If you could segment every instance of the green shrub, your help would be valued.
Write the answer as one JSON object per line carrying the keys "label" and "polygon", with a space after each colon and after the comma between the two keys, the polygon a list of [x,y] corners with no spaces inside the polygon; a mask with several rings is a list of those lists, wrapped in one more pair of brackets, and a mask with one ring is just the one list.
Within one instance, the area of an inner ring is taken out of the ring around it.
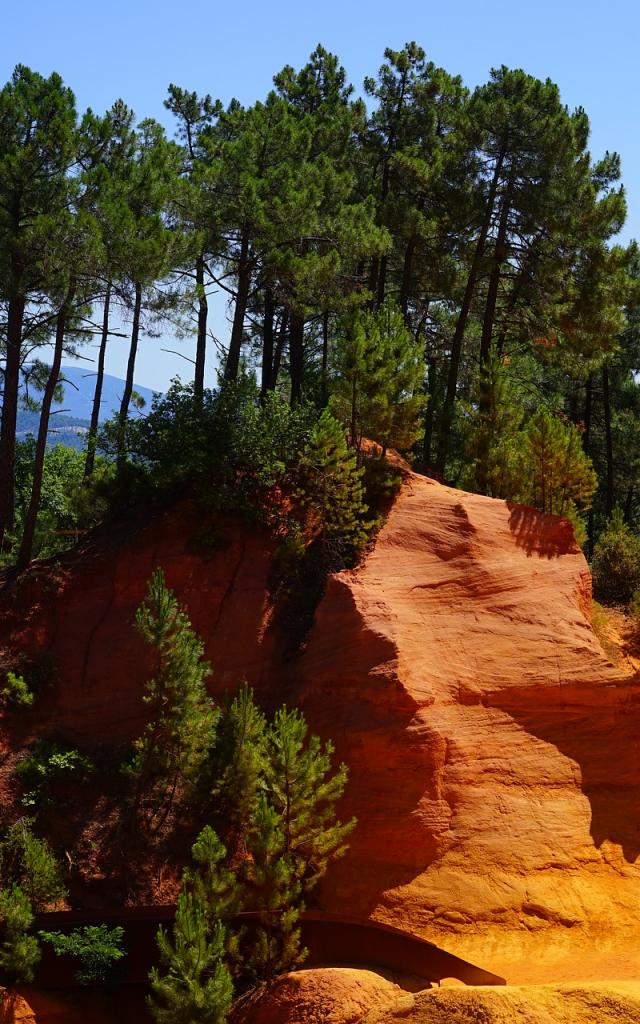
{"label": "green shrub", "polygon": [[[209,508],[221,510],[239,510],[269,516],[270,509],[259,500],[266,490],[277,485],[285,485],[292,466],[296,464],[317,413],[307,405],[293,408],[278,395],[272,393],[262,403],[255,382],[244,376],[237,381],[223,383],[218,390],[206,390],[201,401],[196,400],[192,387],[175,382],[164,396],[156,397],[148,416],[126,423],[126,446],[130,463],[115,483],[130,492],[115,494],[115,502],[174,494],[177,487],[190,488],[203,499]],[[103,429],[100,443],[105,451],[116,455],[118,425],[109,422]]]}
{"label": "green shrub", "polygon": [[68,955],[76,958],[80,961],[80,965],[74,976],[77,983],[83,986],[97,986],[107,984],[117,963],[126,956],[122,943],[125,930],[119,926],[111,928],[104,924],[78,928],[69,933],[40,931],[40,938],[51,944],[57,956]]}
{"label": "green shrub", "polygon": [[635,591],[640,588],[640,537],[634,534],[625,522],[621,511],[616,508],[606,528],[600,536],[595,547],[592,566],[594,593],[599,600],[611,603],[628,603]]}
{"label": "green shrub", "polygon": [[32,706],[34,699],[34,694],[24,677],[13,672],[9,671],[6,676],[6,683],[0,693],[5,703],[14,705],[20,708],[26,708]]}
{"label": "green shrub", "polygon": [[60,867],[47,841],[33,835],[33,819],[21,818],[11,826],[0,843],[0,882],[2,886],[17,884],[38,912],[42,911],[63,901],[66,897],[66,890],[62,880]]}
{"label": "green shrub", "polygon": [[50,800],[50,791],[53,784],[63,779],[76,778],[83,778],[94,769],[92,762],[72,746],[43,738],[35,743],[30,754],[18,765],[17,772],[23,779],[25,790],[22,800],[23,806],[36,808],[45,804]]}

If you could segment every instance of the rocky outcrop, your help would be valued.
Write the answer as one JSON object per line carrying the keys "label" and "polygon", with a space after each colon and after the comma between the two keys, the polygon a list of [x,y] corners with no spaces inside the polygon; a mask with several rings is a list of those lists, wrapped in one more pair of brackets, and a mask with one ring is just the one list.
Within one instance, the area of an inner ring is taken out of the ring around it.
{"label": "rocky outcrop", "polygon": [[258,991],[236,1009],[233,1015],[233,1024],[358,1024],[367,1012],[392,1005],[406,992],[396,984],[372,971],[349,968],[326,968],[303,970],[284,976],[273,985]]}
{"label": "rocky outcrop", "polygon": [[481,1024],[565,1024],[635,1024],[640,1018],[640,985],[631,983],[618,983],[607,985],[522,986],[504,989],[459,989],[437,990],[405,996],[384,1008],[375,1008],[363,1018],[361,1024]]}
{"label": "rocky outcrop", "polygon": [[[635,903],[640,845],[640,688],[608,663],[589,625],[590,576],[568,522],[503,502],[459,492],[414,475],[408,478],[371,554],[357,570],[334,577],[318,613],[307,651],[297,698],[316,727],[333,736],[352,771],[346,810],[360,818],[349,857],[335,868],[322,894],[327,906],[342,906],[415,931],[509,978],[583,977],[582,954],[597,947],[602,963],[610,955],[613,975],[639,967]],[[630,962],[624,968],[612,951],[626,948]]]}
{"label": "rocky outcrop", "polygon": [[247,677],[270,704],[283,699],[302,705],[314,729],[331,738],[352,772],[342,813],[359,817],[349,855],[331,871],[320,897],[326,909],[367,916],[410,930],[513,981],[630,976],[640,967],[640,928],[637,922],[640,838],[640,687],[608,661],[589,626],[590,576],[568,523],[518,506],[454,490],[409,473],[371,552],[356,570],[332,576],[303,653],[284,659],[268,590],[272,546],[263,535],[228,522],[206,537],[196,512],[183,506],[131,531],[88,543],[86,550],[19,582],[4,610],[3,644],[31,658],[48,651],[55,684],[44,700],[42,727],[55,725],[86,741],[124,739],[140,726],[141,688],[149,665],[131,622],[152,569],[160,563],[206,642],[216,693]]}

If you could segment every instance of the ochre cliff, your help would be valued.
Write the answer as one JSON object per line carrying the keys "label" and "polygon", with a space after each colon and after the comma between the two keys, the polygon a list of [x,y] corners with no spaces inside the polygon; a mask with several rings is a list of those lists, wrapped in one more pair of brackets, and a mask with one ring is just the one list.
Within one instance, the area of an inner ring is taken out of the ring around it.
{"label": "ochre cliff", "polygon": [[91,539],[56,567],[42,566],[3,593],[1,643],[8,657],[49,655],[53,686],[44,691],[38,729],[61,729],[81,743],[118,742],[139,730],[147,657],[131,623],[153,567],[161,564],[207,646],[216,694],[246,677],[270,705],[284,699],[302,705],[313,728],[331,738],[352,772],[342,813],[359,817],[350,852],[331,872],[320,895],[323,906],[354,915],[370,915],[421,935],[514,981],[629,977],[640,967],[640,926],[637,921],[640,834],[640,686],[609,663],[590,629],[590,574],[568,524],[507,503],[454,490],[409,473],[371,552],[357,569],[331,577],[303,652],[285,658],[267,590],[273,547],[265,537],[238,524],[221,525],[203,546],[198,513],[185,504],[134,528]]}

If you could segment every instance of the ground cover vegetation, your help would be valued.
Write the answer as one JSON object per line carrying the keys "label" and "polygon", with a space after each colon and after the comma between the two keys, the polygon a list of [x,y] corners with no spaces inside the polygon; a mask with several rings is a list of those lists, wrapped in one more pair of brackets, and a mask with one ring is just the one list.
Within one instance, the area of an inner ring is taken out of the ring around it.
{"label": "ground cover vegetation", "polygon": [[[72,92],[56,73],[46,77],[20,64],[0,93],[0,296],[2,400],[0,431],[0,547],[5,564],[24,568],[34,555],[54,554],[115,509],[168,492],[177,482],[200,486],[217,508],[240,507],[277,519],[276,492],[301,493],[301,479],[317,487],[298,503],[309,515],[284,529],[290,548],[313,520],[317,531],[339,535],[357,551],[376,517],[356,477],[372,453],[363,438],[406,451],[417,467],[463,487],[571,516],[590,556],[617,508],[635,538],[640,530],[638,252],[614,242],[626,215],[618,156],[590,154],[587,113],[565,107],[555,84],[502,66],[473,91],[410,43],[385,51],[383,64],[357,95],[337,57],[318,46],[305,66],[278,71],[269,94],[246,108],[170,85],[164,106],[174,116],[175,138],[151,118],[139,120],[121,99],[105,113],[78,112]],[[53,401],[64,387],[63,359],[98,339],[93,414],[85,452],[47,445]],[[192,383],[176,385],[140,417],[134,385],[139,337],[166,331],[196,336]],[[114,333],[129,338],[129,359],[119,412],[103,431],[98,424],[106,352]],[[214,337],[208,311],[213,290],[228,296],[229,340]],[[37,437],[16,441],[16,415],[20,404],[40,414]],[[206,360],[219,366],[219,384],[205,389]],[[330,484],[322,463],[342,463]],[[324,523],[322,501],[341,522]],[[339,430],[356,458],[340,453]]]}

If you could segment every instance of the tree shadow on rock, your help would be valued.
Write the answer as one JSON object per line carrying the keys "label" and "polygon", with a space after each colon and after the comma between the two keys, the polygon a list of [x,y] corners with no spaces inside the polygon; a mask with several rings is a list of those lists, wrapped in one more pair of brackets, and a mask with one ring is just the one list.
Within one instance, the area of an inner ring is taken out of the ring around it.
{"label": "tree shadow on rock", "polygon": [[509,528],[515,539],[517,546],[522,548],[529,557],[536,555],[550,559],[569,553],[577,553],[579,550],[570,521],[564,517],[545,514],[536,509],[507,501],[507,507],[510,511]]}
{"label": "tree shadow on rock", "polygon": [[556,688],[536,687],[516,689],[493,696],[491,703],[507,713],[529,733],[553,745],[563,754],[578,764],[581,778],[581,790],[589,801],[591,809],[590,833],[597,848],[607,841],[619,845],[626,861],[633,864],[640,854],[640,689],[637,684],[604,685],[598,686],[561,686]]}

